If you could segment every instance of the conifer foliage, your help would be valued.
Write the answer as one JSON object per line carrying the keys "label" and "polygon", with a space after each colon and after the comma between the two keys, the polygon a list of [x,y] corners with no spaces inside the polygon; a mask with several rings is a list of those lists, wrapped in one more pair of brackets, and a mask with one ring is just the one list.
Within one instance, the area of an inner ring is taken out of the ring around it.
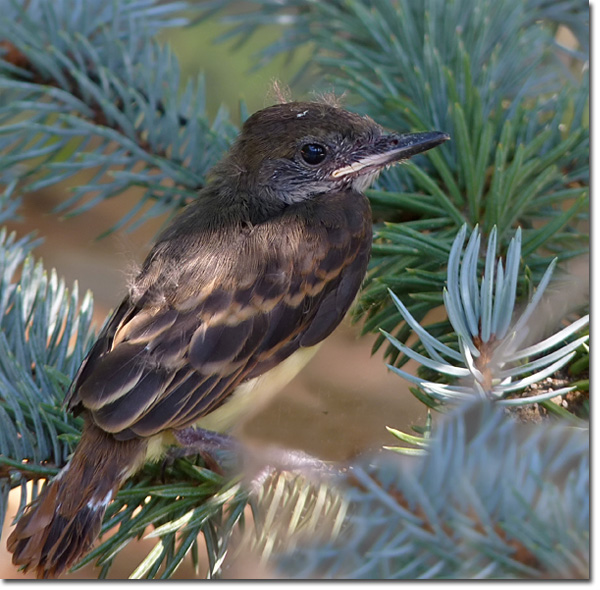
{"label": "conifer foliage", "polygon": [[[204,79],[182,80],[176,55],[157,38],[163,30],[191,26],[200,18],[221,18],[229,27],[221,40],[238,39],[237,49],[266,26],[278,27],[279,37],[256,56],[257,68],[279,54],[302,48],[308,57],[298,76],[321,91],[346,92],[346,105],[397,131],[443,130],[453,140],[408,164],[387,171],[369,193],[376,221],[371,265],[354,315],[364,333],[377,333],[391,370],[414,385],[412,391],[435,415],[412,435],[389,429],[406,447],[390,450],[322,476],[276,472],[247,485],[233,468],[235,458],[223,451],[219,474],[208,469],[201,458],[180,458],[162,465],[149,465],[123,487],[107,510],[100,542],[78,565],[96,563],[99,577],[107,577],[116,553],[142,535],[157,540],[147,557],[130,569],[133,578],[170,578],[186,558],[196,565],[198,575],[221,576],[224,558],[236,559],[231,540],[281,577],[412,578],[589,577],[589,462],[586,306],[569,300],[567,264],[588,252],[589,172],[589,7],[583,0],[281,0],[180,2],[151,0],[0,0],[0,524],[5,521],[8,492],[20,487],[21,509],[65,463],[78,439],[82,421],[62,410],[62,398],[94,338],[92,294],[81,295],[35,258],[38,238],[8,232],[3,224],[18,217],[22,196],[67,180],[73,188],[58,210],[75,214],[141,186],[140,201],[110,231],[132,227],[160,214],[173,214],[194,196],[238,132],[224,108],[211,118],[206,111]],[[530,342],[526,338],[533,312],[548,292],[563,292],[564,313],[548,316],[547,332]],[[518,423],[522,415],[512,411],[535,404],[555,418],[536,425]],[[448,318],[432,323],[426,314],[444,304]],[[401,368],[410,357],[421,365],[415,376]],[[578,394],[578,404],[565,408],[559,397]],[[207,552],[208,571],[201,571],[201,552]]]}

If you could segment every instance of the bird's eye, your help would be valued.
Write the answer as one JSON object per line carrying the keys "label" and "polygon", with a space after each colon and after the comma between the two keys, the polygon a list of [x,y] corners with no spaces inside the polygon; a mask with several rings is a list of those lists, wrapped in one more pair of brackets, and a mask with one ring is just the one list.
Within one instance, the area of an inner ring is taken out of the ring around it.
{"label": "bird's eye", "polygon": [[321,163],[325,158],[327,153],[326,149],[323,145],[314,143],[310,143],[302,146],[300,153],[303,159],[307,164],[312,165],[316,165]]}

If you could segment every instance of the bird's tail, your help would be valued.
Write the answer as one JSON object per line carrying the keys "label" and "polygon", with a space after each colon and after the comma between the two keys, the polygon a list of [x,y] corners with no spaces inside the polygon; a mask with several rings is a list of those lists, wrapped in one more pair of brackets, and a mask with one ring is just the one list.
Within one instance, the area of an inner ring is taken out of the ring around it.
{"label": "bird's tail", "polygon": [[88,421],[85,425],[81,440],[69,462],[45,488],[38,498],[27,508],[7,542],[8,550],[13,553],[13,564],[23,566],[23,570],[35,569],[38,578],[54,578],[69,568],[88,551],[99,533],[104,513],[124,480],[134,472],[144,459],[147,443],[139,439],[120,441]]}

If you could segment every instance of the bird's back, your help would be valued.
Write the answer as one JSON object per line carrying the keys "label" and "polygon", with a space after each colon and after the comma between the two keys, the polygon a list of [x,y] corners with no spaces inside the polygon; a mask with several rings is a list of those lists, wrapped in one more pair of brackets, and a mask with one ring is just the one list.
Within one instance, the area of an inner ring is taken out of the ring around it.
{"label": "bird's back", "polygon": [[[282,214],[257,225],[240,223],[235,232],[229,231],[227,243],[211,232],[182,234],[178,237],[186,243],[158,242],[132,286],[130,294],[114,314],[80,370],[69,395],[69,407],[88,412],[98,426],[121,440],[137,437],[149,437],[168,429],[181,429],[219,408],[240,384],[264,375],[299,349],[313,347],[330,334],[341,321],[357,293],[366,269],[372,240],[369,204],[364,196],[353,192],[328,195],[286,208]],[[198,213],[192,206],[188,214],[192,218]]]}

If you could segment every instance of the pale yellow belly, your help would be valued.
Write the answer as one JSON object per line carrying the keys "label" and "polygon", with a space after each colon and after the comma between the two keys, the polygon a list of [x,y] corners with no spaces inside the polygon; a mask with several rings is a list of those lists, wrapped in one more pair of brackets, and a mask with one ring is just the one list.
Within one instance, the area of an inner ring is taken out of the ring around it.
{"label": "pale yellow belly", "polygon": [[297,374],[309,361],[313,357],[321,344],[308,348],[301,348],[285,360],[264,374],[238,386],[225,403],[215,410],[197,421],[195,426],[208,430],[220,432],[225,432],[230,430],[242,420],[250,417],[266,406],[271,399],[294,378]]}
{"label": "pale yellow belly", "polygon": [[[264,374],[239,385],[224,404],[209,414],[199,419],[196,423],[196,427],[219,432],[227,432],[243,420],[247,419],[255,414],[267,405],[271,399],[289,383],[315,354],[321,345],[320,343],[308,348],[302,348]],[[171,431],[167,430],[149,438],[145,456],[141,456],[134,466],[129,470],[128,477],[141,468],[146,461],[158,461],[162,459],[168,447],[178,443]]]}
{"label": "pale yellow belly", "polygon": [[[247,419],[255,414],[268,404],[270,400],[290,382],[315,354],[321,343],[312,347],[300,349],[285,360],[264,374],[238,386],[223,405],[201,418],[195,423],[196,427],[218,432],[227,432],[242,421]],[[147,453],[131,471],[133,473],[142,466],[145,461],[157,461],[161,459],[169,445],[178,444],[171,431],[165,431],[151,437],[148,441]]]}

